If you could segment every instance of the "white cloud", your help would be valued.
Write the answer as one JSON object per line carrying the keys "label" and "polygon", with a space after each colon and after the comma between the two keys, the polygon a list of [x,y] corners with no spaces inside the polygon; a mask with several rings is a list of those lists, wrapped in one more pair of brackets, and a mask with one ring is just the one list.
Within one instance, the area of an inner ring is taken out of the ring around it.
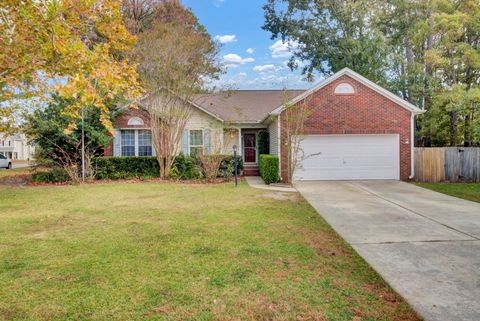
{"label": "white cloud", "polygon": [[[273,73],[260,73],[250,79],[250,74],[242,72],[240,72],[233,75],[226,75],[217,80],[214,81],[213,86],[217,88],[228,89],[264,89],[301,88],[305,88],[311,86],[311,84],[304,81],[300,75],[289,72],[287,74]],[[276,66],[277,69],[280,66]]]}
{"label": "white cloud", "polygon": [[[305,67],[305,63],[303,61],[296,59],[295,58],[294,63],[297,67],[297,68],[301,68]],[[288,68],[289,69],[290,67],[288,65],[290,61],[288,60],[287,60],[282,63],[282,64],[284,68]]]}
{"label": "white cloud", "polygon": [[244,64],[253,62],[256,60],[252,58],[243,58],[237,54],[230,53],[223,56],[223,63],[228,67],[237,67]]}
{"label": "white cloud", "polygon": [[276,69],[276,67],[272,64],[266,64],[264,65],[258,65],[252,68],[256,72],[264,72],[275,71]]}
{"label": "white cloud", "polygon": [[230,43],[235,42],[237,41],[236,37],[237,36],[233,34],[231,35],[216,35],[214,38],[214,39],[222,44]]}
{"label": "white cloud", "polygon": [[255,50],[253,48],[249,48],[245,51],[249,54],[253,54]]}
{"label": "white cloud", "polygon": [[216,7],[220,7],[224,2],[226,0],[214,0],[214,4]]}
{"label": "white cloud", "polygon": [[274,58],[287,58],[291,56],[293,51],[299,47],[299,45],[297,41],[293,41],[291,40],[287,42],[283,42],[282,40],[279,40],[269,47],[269,48],[271,52],[271,56]]}
{"label": "white cloud", "polygon": [[303,79],[298,75],[291,74],[285,75],[280,75],[276,73],[270,74],[262,74],[258,77],[251,80],[246,81],[245,84],[254,88],[282,88],[286,87],[291,88],[305,87],[305,83],[301,80]]}

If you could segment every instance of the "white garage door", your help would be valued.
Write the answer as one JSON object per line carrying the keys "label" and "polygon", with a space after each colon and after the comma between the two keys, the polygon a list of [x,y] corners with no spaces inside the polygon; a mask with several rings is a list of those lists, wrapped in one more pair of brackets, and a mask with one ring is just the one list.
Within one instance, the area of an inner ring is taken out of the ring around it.
{"label": "white garage door", "polygon": [[295,171],[294,180],[333,180],[388,179],[399,179],[399,135],[311,135],[304,138],[301,142],[301,147],[300,156],[303,160],[300,167]]}

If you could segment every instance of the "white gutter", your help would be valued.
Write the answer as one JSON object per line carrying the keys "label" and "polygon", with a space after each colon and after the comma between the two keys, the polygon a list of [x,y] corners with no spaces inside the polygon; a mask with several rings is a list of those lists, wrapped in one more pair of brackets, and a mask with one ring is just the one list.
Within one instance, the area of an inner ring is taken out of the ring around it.
{"label": "white gutter", "polygon": [[279,160],[279,172],[280,180],[282,180],[281,163],[281,127],[280,129],[281,123],[281,118],[280,120],[281,115],[280,113],[277,117],[277,124],[278,122],[277,129],[277,149]]}
{"label": "white gutter", "polygon": [[409,178],[410,180],[414,178],[415,173],[414,169],[414,149],[415,145],[414,140],[414,130],[415,132],[414,123],[415,113],[411,113],[411,136],[410,140],[411,148],[411,170]]}

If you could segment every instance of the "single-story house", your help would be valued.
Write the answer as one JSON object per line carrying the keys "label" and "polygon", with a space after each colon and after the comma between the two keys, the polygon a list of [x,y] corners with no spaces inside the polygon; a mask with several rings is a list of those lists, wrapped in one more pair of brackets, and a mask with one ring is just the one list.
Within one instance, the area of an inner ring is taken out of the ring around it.
{"label": "single-story house", "polygon": [[[308,90],[243,90],[199,96],[192,105],[194,112],[186,127],[181,142],[181,151],[185,154],[218,152],[213,145],[221,145],[223,154],[232,154],[234,144],[239,147],[238,152],[243,158],[247,174],[256,174],[258,157],[257,136],[260,131],[267,131],[269,135],[269,154],[279,155],[281,179],[286,181],[286,164],[287,156],[282,140],[285,136],[284,121],[287,106],[304,104],[309,110],[300,147],[304,155],[313,155],[304,159],[294,175],[294,180],[338,180],[383,179],[407,180],[413,176],[414,119],[422,110],[346,67]],[[104,152],[109,156],[147,156],[155,153],[152,143],[148,113],[141,109],[128,109],[115,121],[116,135],[113,145]]]}

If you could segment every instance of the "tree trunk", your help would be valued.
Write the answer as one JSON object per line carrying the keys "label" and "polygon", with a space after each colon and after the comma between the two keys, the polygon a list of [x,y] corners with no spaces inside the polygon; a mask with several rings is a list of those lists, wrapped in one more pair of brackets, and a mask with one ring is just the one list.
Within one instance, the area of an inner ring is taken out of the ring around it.
{"label": "tree trunk", "polygon": [[456,146],[457,137],[458,133],[458,112],[454,111],[452,113],[452,125],[450,141],[450,145],[452,146]]}
{"label": "tree trunk", "polygon": [[466,115],[465,117],[464,132],[464,147],[468,147],[471,145],[470,138],[470,115]]}

